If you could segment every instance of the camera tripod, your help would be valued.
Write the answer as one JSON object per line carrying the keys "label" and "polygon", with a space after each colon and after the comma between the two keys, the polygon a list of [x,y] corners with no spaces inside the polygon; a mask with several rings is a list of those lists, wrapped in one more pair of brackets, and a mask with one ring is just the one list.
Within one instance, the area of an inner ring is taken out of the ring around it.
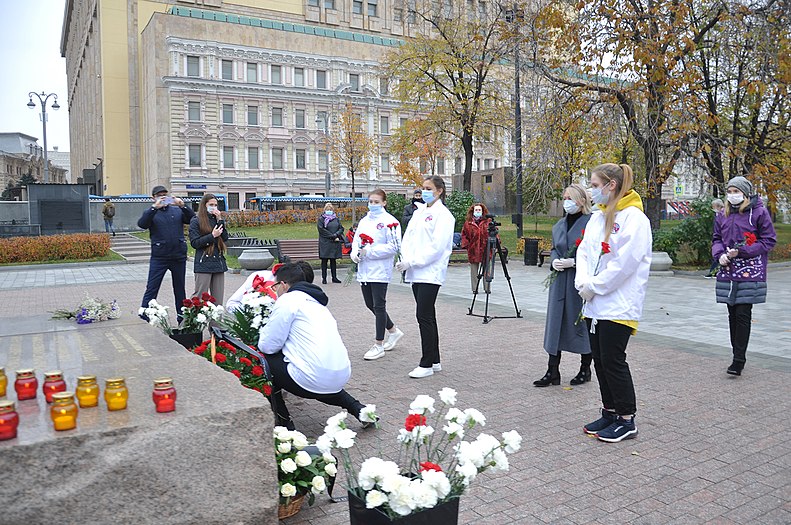
{"label": "camera tripod", "polygon": [[[489,231],[483,259],[479,266],[476,285],[473,294],[473,299],[468,311],[468,315],[479,317],[483,317],[483,324],[488,324],[488,322],[496,318],[522,318],[521,313],[518,307],[508,271],[505,258],[498,235],[496,224],[493,219],[489,225]],[[499,256],[504,276],[506,278],[515,309],[516,316],[488,316],[489,298],[491,291],[491,283],[494,279],[495,273],[495,254]],[[486,295],[485,304],[485,309],[483,315],[473,313],[474,308],[480,286],[482,280],[485,280],[484,291]]]}

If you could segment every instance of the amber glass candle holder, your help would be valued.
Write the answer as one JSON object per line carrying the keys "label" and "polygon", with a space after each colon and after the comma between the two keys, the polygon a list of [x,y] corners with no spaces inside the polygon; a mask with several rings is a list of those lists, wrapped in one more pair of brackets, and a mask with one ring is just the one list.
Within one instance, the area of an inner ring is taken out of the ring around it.
{"label": "amber glass candle holder", "polygon": [[7,391],[8,379],[5,373],[4,367],[0,367],[0,397],[5,397]]}
{"label": "amber glass candle holder", "polygon": [[22,400],[34,399],[37,397],[38,383],[34,369],[21,369],[16,371],[16,378],[14,386],[17,394],[17,399],[21,401]]}
{"label": "amber glass candle holder", "polygon": [[156,411],[162,413],[174,411],[176,407],[175,406],[177,394],[173,384],[172,378],[168,377],[163,377],[154,380],[154,389],[152,394],[152,398],[156,407]]}
{"label": "amber glass candle holder", "polygon": [[0,401],[0,440],[5,440],[12,439],[17,437],[17,430],[19,422],[19,418],[15,408],[15,402],[8,400]]}
{"label": "amber glass candle holder", "polygon": [[123,410],[127,408],[128,394],[128,390],[124,378],[111,378],[106,380],[104,396],[109,411]]}
{"label": "amber glass candle holder", "polygon": [[45,379],[42,388],[47,403],[52,403],[52,396],[56,393],[66,391],[67,387],[61,371],[57,370],[53,371],[47,372],[44,375]]}
{"label": "amber glass candle holder", "polygon": [[76,390],[76,395],[80,408],[96,407],[98,404],[100,389],[95,375],[78,376],[78,382]]}
{"label": "amber glass candle holder", "polygon": [[56,431],[62,431],[74,429],[77,423],[78,409],[74,399],[74,393],[70,392],[60,392],[52,395],[52,405],[50,409],[50,415]]}

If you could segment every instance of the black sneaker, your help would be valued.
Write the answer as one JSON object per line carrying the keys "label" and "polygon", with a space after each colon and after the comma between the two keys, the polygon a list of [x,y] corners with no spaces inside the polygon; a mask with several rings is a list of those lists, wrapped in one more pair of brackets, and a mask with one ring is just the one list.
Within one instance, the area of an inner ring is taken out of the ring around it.
{"label": "black sneaker", "polygon": [[634,422],[634,415],[628,419],[618,416],[615,421],[606,428],[597,432],[597,437],[599,440],[612,443],[621,441],[625,439],[633,439],[638,435],[638,431]]}
{"label": "black sneaker", "polygon": [[608,427],[614,422],[616,421],[617,417],[614,413],[604,409],[601,409],[602,417],[595,421],[584,426],[583,429],[586,434],[592,435],[596,435],[599,431],[603,430]]}
{"label": "black sneaker", "polygon": [[744,367],[744,363],[733,361],[726,371],[728,375],[733,375],[740,376],[742,371]]}

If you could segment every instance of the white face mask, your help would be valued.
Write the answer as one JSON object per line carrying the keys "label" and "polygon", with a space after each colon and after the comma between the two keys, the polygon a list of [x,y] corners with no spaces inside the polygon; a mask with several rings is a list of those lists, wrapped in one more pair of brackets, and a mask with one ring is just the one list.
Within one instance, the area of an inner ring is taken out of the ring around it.
{"label": "white face mask", "polygon": [[744,197],[742,193],[729,193],[727,196],[727,200],[733,205],[738,205],[742,203],[744,199]]}
{"label": "white face mask", "polygon": [[216,212],[218,208],[216,207],[218,206],[207,206],[207,212],[210,214],[212,214]]}
{"label": "white face mask", "polygon": [[606,204],[609,200],[609,194],[604,194],[602,188],[595,188],[595,187],[591,189],[591,198],[594,204]]}
{"label": "white face mask", "polygon": [[577,213],[580,209],[580,208],[574,200],[566,199],[563,203],[564,210],[569,214],[573,214]]}

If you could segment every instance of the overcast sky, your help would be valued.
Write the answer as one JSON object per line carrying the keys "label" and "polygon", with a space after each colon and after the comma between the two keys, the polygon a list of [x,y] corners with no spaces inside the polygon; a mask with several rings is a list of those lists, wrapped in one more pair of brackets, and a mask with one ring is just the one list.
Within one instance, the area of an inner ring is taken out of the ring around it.
{"label": "overcast sky", "polygon": [[0,132],[21,132],[39,138],[39,145],[43,145],[42,124],[39,117],[41,110],[38,100],[35,96],[36,109],[27,108],[29,91],[56,93],[61,107],[58,111],[51,110],[52,97],[48,100],[47,145],[50,151],[55,145],[62,151],[69,151],[68,103],[65,59],[60,56],[60,42],[65,0],[0,0],[0,73]]}

